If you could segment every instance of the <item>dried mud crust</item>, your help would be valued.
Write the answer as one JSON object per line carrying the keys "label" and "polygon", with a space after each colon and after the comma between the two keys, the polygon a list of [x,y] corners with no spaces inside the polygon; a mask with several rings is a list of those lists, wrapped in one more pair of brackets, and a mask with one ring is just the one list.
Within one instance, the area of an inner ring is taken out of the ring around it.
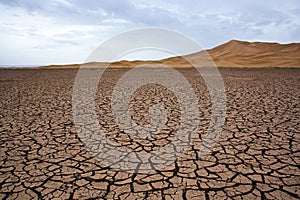
{"label": "dried mud crust", "polygon": [[[76,131],[72,116],[72,97],[73,85],[77,70],[1,70],[0,75],[0,191],[0,199],[153,199],[300,199],[300,128],[299,124],[300,114],[300,70],[294,69],[220,69],[225,84],[227,99],[227,116],[223,131],[211,154],[200,158],[197,152],[200,148],[210,121],[210,104],[208,92],[202,79],[194,70],[182,69],[180,71],[191,83],[199,99],[200,123],[193,144],[176,162],[160,170],[146,174],[136,174],[116,171],[104,166],[86,150]],[[130,112],[132,118],[142,125],[149,122],[147,111],[152,102],[160,103],[167,108],[168,121],[160,134],[154,135],[151,140],[132,138],[122,132],[114,122],[110,110],[109,95],[115,83],[127,70],[118,70],[110,69],[105,73],[100,85],[96,100],[97,104],[96,108],[99,121],[105,128],[108,138],[120,148],[138,152],[155,150],[169,142],[178,129],[179,105],[171,91],[156,85],[149,85],[137,91],[132,97]]]}

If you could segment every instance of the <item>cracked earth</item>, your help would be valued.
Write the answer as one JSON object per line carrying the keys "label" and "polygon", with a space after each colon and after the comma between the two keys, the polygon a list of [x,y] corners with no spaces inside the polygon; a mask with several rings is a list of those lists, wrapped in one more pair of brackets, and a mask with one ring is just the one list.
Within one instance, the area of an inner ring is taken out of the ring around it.
{"label": "cracked earth", "polygon": [[[117,170],[105,165],[86,148],[74,124],[72,112],[72,99],[73,85],[77,70],[1,70],[0,79],[0,199],[167,199],[300,199],[300,193],[300,84],[300,69],[232,69],[228,68],[219,70],[223,78],[227,97],[226,121],[221,134],[211,153],[205,156],[199,156],[198,152],[206,136],[206,131],[209,125],[211,106],[208,91],[200,75],[191,69],[182,69],[178,70],[192,85],[198,98],[200,122],[192,143],[176,161],[160,169],[153,170],[147,173],[135,173]],[[142,138],[126,134],[115,122],[110,107],[110,98],[113,87],[127,69],[107,69],[100,82],[96,98],[97,119],[106,132],[106,136],[112,144],[129,152],[149,152],[157,150],[168,144],[174,137],[179,127],[180,107],[176,98],[171,91],[159,85],[151,84],[139,88],[132,96],[129,107],[131,118],[139,125],[150,124],[148,109],[155,103],[162,105],[165,109],[167,120],[159,133]],[[157,127],[153,127],[155,133]]]}

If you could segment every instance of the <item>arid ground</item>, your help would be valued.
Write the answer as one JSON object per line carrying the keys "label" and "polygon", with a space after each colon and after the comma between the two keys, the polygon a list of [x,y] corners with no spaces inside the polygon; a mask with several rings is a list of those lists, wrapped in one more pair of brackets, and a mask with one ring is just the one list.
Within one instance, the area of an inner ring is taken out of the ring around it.
{"label": "arid ground", "polygon": [[[176,162],[165,168],[148,174],[130,173],[113,170],[105,166],[90,154],[79,137],[73,121],[72,110],[72,100],[73,84],[77,69],[0,70],[0,199],[154,199],[224,199],[228,198],[241,199],[300,199],[300,69],[279,69],[274,68],[262,69],[221,68],[220,72],[224,80],[227,98],[227,113],[225,125],[217,144],[209,155],[201,157],[197,153],[205,136],[210,120],[210,104],[209,93],[200,75],[191,69],[178,69],[187,79],[193,87],[199,100],[200,122],[193,144]],[[152,102],[161,103],[167,108],[168,120],[162,134],[154,135],[151,141],[128,137],[114,123],[110,109],[110,94],[115,83],[128,69],[108,69],[102,78],[96,100],[98,119],[107,132],[107,137],[121,148],[139,152],[155,150],[169,142],[179,127],[178,116],[179,105],[171,91],[156,85],[147,85],[136,92],[132,97],[132,118],[142,124],[148,123],[147,109]]]}

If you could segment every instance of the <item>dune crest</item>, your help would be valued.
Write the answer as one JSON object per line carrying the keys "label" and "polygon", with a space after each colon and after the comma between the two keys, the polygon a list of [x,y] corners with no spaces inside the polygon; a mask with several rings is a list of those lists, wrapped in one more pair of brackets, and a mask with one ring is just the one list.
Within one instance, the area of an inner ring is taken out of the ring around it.
{"label": "dune crest", "polygon": [[[261,42],[251,42],[235,40],[231,40],[231,41],[210,49],[197,52],[192,54],[151,61],[143,61],[139,60],[133,61],[119,61],[110,64],[110,67],[119,68],[131,68],[139,65],[154,64],[160,64],[175,67],[191,67],[191,63],[187,62],[187,59],[197,66],[210,66],[215,65],[221,67],[300,67],[300,43],[281,44],[277,43]],[[83,66],[88,68],[101,67],[105,67],[110,63],[102,62],[85,63],[81,65],[77,64],[67,65],[60,65],[44,66],[40,68],[76,68]],[[211,60],[209,59],[208,54],[211,58]]]}
{"label": "dune crest", "polygon": [[277,43],[255,42],[248,42],[242,41],[232,40],[224,44],[216,47],[207,51],[214,61],[217,66],[247,66],[270,67],[274,66],[289,67],[300,67],[300,43],[282,44]]}

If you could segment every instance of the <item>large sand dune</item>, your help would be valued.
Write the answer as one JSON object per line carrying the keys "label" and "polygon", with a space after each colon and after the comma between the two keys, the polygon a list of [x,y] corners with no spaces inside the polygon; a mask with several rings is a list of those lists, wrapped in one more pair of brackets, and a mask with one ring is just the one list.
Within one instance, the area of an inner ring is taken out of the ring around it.
{"label": "large sand dune", "polygon": [[[198,52],[189,55],[173,57],[155,61],[120,61],[109,64],[112,67],[128,68],[146,64],[161,64],[176,67],[190,67],[192,64],[186,61],[188,60],[197,66],[209,66],[216,65],[220,67],[300,67],[300,43],[281,44],[277,43],[255,42],[251,42],[232,40],[228,42],[211,49]],[[83,65],[74,64],[72,65],[58,65],[46,66],[42,68],[77,68],[81,66],[90,67],[104,67],[108,65],[108,63],[102,62],[87,63]]]}
{"label": "large sand dune", "polygon": [[300,66],[300,43],[283,44],[273,43],[253,42],[253,43],[234,40],[214,48],[207,51],[214,61],[217,66],[260,66],[264,67],[275,66]]}

